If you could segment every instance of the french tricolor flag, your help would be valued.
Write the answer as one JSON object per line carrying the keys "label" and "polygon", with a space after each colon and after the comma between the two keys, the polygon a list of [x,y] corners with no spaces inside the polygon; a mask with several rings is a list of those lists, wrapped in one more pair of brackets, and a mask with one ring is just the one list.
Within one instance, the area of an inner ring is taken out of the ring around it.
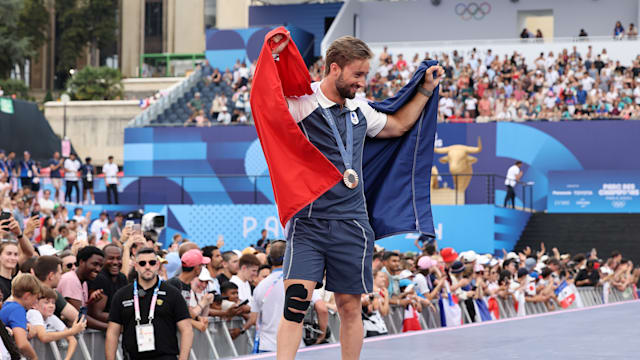
{"label": "french tricolor flag", "polygon": [[462,325],[462,313],[457,296],[447,291],[447,297],[440,297],[439,301],[441,324],[442,327],[453,327],[457,326]]}
{"label": "french tricolor flag", "polygon": [[571,306],[575,302],[576,298],[576,294],[573,287],[569,286],[564,280],[556,289],[555,292],[559,302],[560,302],[561,307],[565,309]]}

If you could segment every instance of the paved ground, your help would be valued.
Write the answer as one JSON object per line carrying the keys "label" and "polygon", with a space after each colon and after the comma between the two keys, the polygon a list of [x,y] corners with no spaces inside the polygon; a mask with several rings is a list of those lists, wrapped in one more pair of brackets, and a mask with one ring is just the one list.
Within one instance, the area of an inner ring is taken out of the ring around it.
{"label": "paved ground", "polygon": [[[524,318],[489,322],[456,328],[430,330],[406,334],[367,339],[363,348],[361,359],[365,360],[444,359],[448,360],[507,359],[640,359],[640,300],[585,309],[532,316]],[[317,360],[340,359],[340,345],[332,344],[301,350],[295,359]],[[262,354],[241,358],[244,359],[275,359],[274,355]]]}

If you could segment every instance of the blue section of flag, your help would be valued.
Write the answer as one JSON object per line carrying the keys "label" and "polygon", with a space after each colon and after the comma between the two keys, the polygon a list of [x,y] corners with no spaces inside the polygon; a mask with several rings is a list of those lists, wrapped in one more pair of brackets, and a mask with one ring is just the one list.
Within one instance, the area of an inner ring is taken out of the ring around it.
{"label": "blue section of flag", "polygon": [[[430,202],[430,177],[432,162],[437,119],[438,93],[440,89],[436,88],[416,123],[409,132],[398,138],[384,139],[367,139],[364,149],[363,162],[363,176],[370,222],[377,239],[394,234],[410,232],[420,232],[435,237]],[[421,85],[427,67],[438,65],[436,60],[423,61],[408,84],[401,89],[397,95],[382,102],[370,104],[376,110],[389,114],[395,113],[416,95],[417,87]]]}

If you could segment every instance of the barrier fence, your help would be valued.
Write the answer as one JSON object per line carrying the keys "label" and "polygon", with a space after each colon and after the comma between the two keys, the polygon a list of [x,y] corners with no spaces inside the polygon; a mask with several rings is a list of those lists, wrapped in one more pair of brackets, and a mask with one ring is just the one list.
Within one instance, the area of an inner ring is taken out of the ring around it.
{"label": "barrier fence", "polygon": [[[208,330],[204,332],[194,329],[194,339],[189,360],[216,359],[231,358],[251,353],[253,346],[254,333],[253,329],[232,340],[229,329],[240,328],[244,323],[244,318],[237,317],[230,320],[225,320],[218,318],[211,318]],[[632,300],[638,298],[630,287],[622,292],[605,284],[605,286],[576,288],[576,298],[572,305],[567,308],[587,307],[610,303]],[[105,336],[103,332],[89,329],[77,336],[78,346],[71,360],[105,360]],[[45,344],[33,338],[31,343],[40,360],[61,360],[65,358],[66,350],[66,341],[58,341]],[[441,327],[440,313],[438,302],[434,300],[434,308],[428,307],[424,308],[419,319],[422,329],[433,329]],[[402,332],[404,313],[404,308],[400,306],[391,306],[390,313],[384,317],[389,335]],[[498,305],[500,319],[518,317],[514,302],[511,297],[504,298],[496,297]],[[526,302],[524,314],[531,315],[564,310],[557,304],[551,311],[542,303],[534,303]],[[335,343],[339,339],[340,321],[337,314],[330,312],[328,325],[331,334],[328,338],[329,343]],[[461,309],[463,325],[481,321],[478,315],[473,320],[462,300],[459,305]],[[121,342],[118,347],[117,360],[123,360]],[[315,317],[311,312],[308,316]]]}

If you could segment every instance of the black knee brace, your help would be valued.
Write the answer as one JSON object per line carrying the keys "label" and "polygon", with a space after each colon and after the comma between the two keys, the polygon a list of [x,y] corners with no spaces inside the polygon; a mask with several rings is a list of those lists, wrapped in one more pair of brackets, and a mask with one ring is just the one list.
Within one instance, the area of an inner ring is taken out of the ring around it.
{"label": "black knee brace", "polygon": [[305,311],[309,308],[310,301],[302,301],[291,298],[296,297],[302,299],[306,299],[308,295],[308,292],[303,285],[299,284],[293,284],[287,288],[285,295],[284,314],[285,319],[293,322],[300,323],[304,320],[305,313],[300,313],[291,311],[290,308],[301,311]]}

